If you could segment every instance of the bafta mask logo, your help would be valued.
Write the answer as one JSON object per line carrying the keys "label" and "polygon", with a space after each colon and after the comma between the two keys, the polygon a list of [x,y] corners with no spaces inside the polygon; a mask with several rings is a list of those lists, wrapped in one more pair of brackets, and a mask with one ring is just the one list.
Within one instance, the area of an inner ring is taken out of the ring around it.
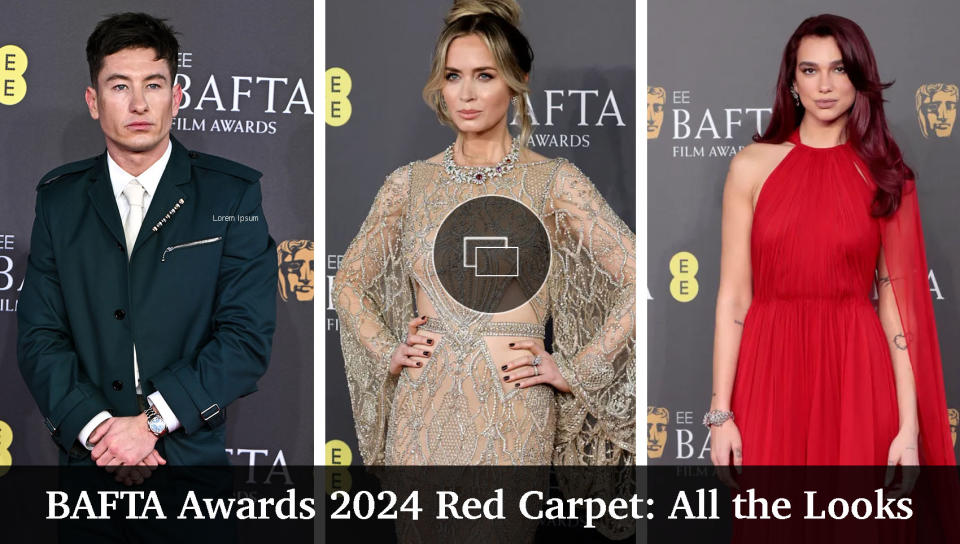
{"label": "bafta mask logo", "polygon": [[669,420],[669,409],[662,407],[648,406],[647,418],[648,434],[648,458],[660,458],[663,454],[667,439],[667,427]]}
{"label": "bafta mask logo", "polygon": [[312,301],[314,296],[314,243],[309,240],[285,240],[277,246],[278,266],[278,290],[281,298],[285,301],[292,297],[298,301]]}
{"label": "bafta mask logo", "polygon": [[956,446],[957,439],[958,425],[960,425],[960,411],[954,408],[950,408],[948,411],[948,417],[952,440],[953,445]]}
{"label": "bafta mask logo", "polygon": [[916,92],[916,107],[921,131],[924,138],[929,138],[931,134],[939,138],[945,138],[950,136],[956,120],[958,100],[960,96],[960,90],[957,85],[944,83],[923,84]]}
{"label": "bafta mask logo", "polygon": [[664,116],[665,101],[666,95],[664,87],[652,87],[648,86],[647,107],[647,135],[648,139],[656,139],[659,135]]}

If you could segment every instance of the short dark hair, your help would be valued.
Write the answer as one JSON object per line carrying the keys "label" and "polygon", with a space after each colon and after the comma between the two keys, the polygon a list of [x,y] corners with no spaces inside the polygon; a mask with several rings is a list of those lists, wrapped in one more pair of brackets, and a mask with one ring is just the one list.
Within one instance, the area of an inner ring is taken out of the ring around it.
{"label": "short dark hair", "polygon": [[168,64],[172,80],[176,76],[179,45],[173,29],[165,21],[144,13],[127,12],[113,15],[99,22],[87,41],[86,52],[92,85],[96,87],[97,79],[105,57],[126,48],[151,48],[155,51],[157,60],[165,60]]}

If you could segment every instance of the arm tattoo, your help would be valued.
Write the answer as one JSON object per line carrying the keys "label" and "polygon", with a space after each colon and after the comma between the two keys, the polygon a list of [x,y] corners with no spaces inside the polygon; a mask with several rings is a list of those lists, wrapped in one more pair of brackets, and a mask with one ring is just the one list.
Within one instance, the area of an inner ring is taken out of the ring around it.
{"label": "arm tattoo", "polygon": [[889,285],[891,281],[889,277],[881,277],[877,279],[877,281],[878,287],[882,287],[886,285]]}
{"label": "arm tattoo", "polygon": [[742,326],[745,324],[741,321],[736,319],[733,321],[738,325]]}
{"label": "arm tattoo", "polygon": [[907,349],[907,345],[905,337],[901,332],[894,337],[893,342],[897,349],[904,351]]}

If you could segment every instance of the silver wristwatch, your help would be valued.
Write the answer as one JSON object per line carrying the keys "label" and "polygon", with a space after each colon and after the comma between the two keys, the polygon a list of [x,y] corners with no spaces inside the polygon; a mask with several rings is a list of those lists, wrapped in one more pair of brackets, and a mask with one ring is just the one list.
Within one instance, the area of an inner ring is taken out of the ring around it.
{"label": "silver wristwatch", "polygon": [[156,412],[153,406],[149,406],[144,412],[147,417],[148,428],[158,439],[168,433],[167,425],[160,414]]}
{"label": "silver wristwatch", "polygon": [[732,411],[714,410],[710,410],[704,415],[703,422],[704,426],[708,427],[721,425],[728,420],[734,420],[734,415]]}

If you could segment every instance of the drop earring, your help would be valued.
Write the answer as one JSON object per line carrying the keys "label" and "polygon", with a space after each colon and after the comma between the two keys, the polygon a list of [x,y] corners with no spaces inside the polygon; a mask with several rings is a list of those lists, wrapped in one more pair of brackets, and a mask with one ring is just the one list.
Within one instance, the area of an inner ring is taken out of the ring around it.
{"label": "drop earring", "polygon": [[795,106],[799,107],[800,106],[800,102],[799,95],[796,90],[795,87],[791,86],[790,90],[790,94],[792,95]]}

